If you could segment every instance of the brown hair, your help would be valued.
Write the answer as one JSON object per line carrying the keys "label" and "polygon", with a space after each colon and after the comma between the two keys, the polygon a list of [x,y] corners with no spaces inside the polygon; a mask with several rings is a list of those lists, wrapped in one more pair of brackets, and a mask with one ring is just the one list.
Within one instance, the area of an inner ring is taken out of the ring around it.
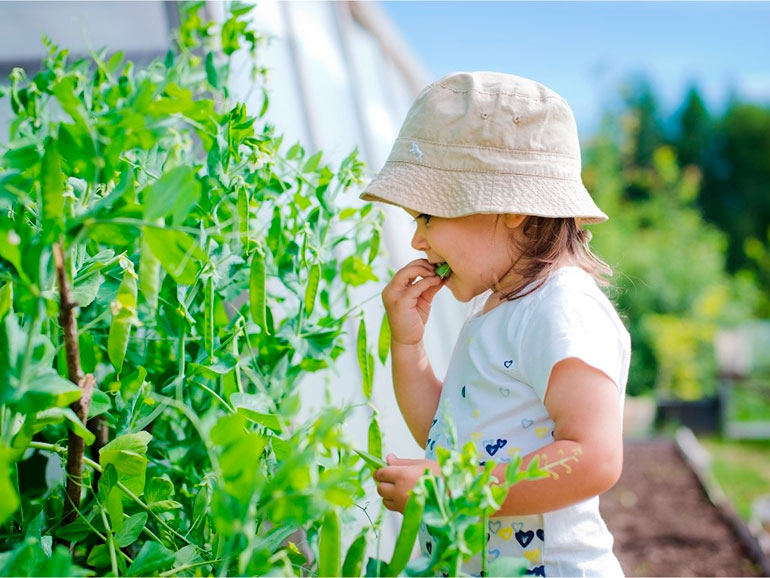
{"label": "brown hair", "polygon": [[[591,238],[591,231],[584,230],[575,218],[552,218],[536,216],[529,216],[523,224],[523,240],[514,240],[515,248],[519,254],[512,268],[522,279],[502,297],[509,301],[521,298],[533,292],[544,284],[552,272],[556,263],[566,257],[570,264],[580,267],[595,278],[598,283],[605,286],[610,285],[606,278],[612,275],[612,270],[607,264],[591,252],[588,245]],[[535,280],[536,284],[524,291]]]}

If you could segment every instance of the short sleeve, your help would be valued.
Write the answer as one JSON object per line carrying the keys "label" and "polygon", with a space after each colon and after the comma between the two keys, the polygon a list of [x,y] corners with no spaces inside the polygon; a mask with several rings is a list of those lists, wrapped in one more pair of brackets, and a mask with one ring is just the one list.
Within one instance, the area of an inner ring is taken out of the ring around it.
{"label": "short sleeve", "polygon": [[522,341],[520,345],[520,368],[525,378],[543,401],[553,366],[564,359],[577,358],[606,374],[621,390],[625,388],[627,347],[624,337],[625,329],[620,322],[612,305],[597,288],[597,296],[582,290],[572,291],[562,287],[546,295],[535,307],[522,334]]}

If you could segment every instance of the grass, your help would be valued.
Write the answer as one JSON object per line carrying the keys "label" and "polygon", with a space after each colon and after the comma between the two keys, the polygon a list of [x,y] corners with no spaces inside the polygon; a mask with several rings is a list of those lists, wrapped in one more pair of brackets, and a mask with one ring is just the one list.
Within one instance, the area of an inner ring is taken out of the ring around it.
{"label": "grass", "polygon": [[727,496],[737,511],[744,519],[748,520],[751,512],[751,505],[754,499],[762,495],[770,493],[770,440],[726,440],[715,437],[703,437],[699,440],[712,456],[712,472]]}

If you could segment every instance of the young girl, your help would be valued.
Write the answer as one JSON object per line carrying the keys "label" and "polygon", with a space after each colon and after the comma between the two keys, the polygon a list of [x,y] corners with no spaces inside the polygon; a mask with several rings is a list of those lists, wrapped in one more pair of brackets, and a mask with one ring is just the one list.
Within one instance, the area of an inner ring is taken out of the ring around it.
{"label": "young girl", "polygon": [[[580,151],[574,118],[566,102],[552,90],[532,81],[503,73],[454,73],[426,87],[412,105],[385,166],[360,197],[401,206],[417,221],[412,246],[426,254],[398,271],[382,293],[392,335],[391,349],[394,387],[399,406],[414,438],[425,450],[425,459],[402,459],[389,454],[388,466],[374,472],[379,492],[387,508],[402,512],[410,490],[427,466],[437,473],[436,447],[448,447],[445,414],[455,425],[459,447],[472,440],[482,460],[496,461],[495,477],[504,479],[505,462],[520,452],[526,464],[537,455],[550,472],[549,478],[514,485],[488,525],[489,562],[500,556],[526,557],[530,574],[542,576],[622,576],[622,571],[612,551],[613,540],[600,516],[597,497],[616,482],[622,469],[622,409],[630,356],[630,338],[613,307],[598,286],[610,269],[588,251],[589,234],[581,225],[608,219],[582,185]],[[470,314],[460,331],[443,384],[434,374],[422,342],[434,295],[446,286],[460,302],[471,302]],[[419,537],[422,553],[429,556],[434,543],[424,526]],[[463,566],[465,571],[478,575],[482,564],[478,558]],[[446,279],[437,275],[435,266],[446,263],[451,271]]]}

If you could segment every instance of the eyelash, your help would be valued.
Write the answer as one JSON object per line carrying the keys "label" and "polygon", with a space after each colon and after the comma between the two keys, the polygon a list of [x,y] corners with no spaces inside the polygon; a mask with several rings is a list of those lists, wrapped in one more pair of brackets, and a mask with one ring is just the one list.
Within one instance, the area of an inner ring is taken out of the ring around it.
{"label": "eyelash", "polygon": [[425,219],[425,224],[427,225],[432,217],[433,216],[426,214],[422,213],[417,215],[417,216],[414,220],[416,223],[418,219],[423,218]]}

